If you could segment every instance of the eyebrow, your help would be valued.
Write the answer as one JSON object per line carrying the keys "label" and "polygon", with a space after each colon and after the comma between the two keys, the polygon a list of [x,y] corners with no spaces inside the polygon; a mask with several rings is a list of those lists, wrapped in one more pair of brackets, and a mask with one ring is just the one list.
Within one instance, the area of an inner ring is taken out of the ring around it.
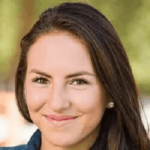
{"label": "eyebrow", "polygon": [[[86,71],[78,71],[80,72],[76,72],[65,76],[65,79],[70,78],[71,78],[83,75],[88,75],[93,76],[95,75],[91,73]],[[52,76],[48,74],[37,69],[33,69],[30,71],[30,73],[34,73],[44,76],[48,78],[52,78]]]}

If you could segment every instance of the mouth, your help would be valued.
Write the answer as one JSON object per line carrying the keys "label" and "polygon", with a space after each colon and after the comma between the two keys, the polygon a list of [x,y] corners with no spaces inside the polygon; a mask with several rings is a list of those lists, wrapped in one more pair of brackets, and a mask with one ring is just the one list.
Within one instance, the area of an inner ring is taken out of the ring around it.
{"label": "mouth", "polygon": [[60,116],[50,115],[46,115],[46,118],[57,121],[61,121],[70,120],[77,118],[77,116]]}
{"label": "mouth", "polygon": [[66,125],[71,123],[75,120],[77,120],[75,119],[79,117],[75,116],[57,116],[51,115],[47,115],[45,116],[49,123],[51,123],[53,125],[57,126],[61,126]]}

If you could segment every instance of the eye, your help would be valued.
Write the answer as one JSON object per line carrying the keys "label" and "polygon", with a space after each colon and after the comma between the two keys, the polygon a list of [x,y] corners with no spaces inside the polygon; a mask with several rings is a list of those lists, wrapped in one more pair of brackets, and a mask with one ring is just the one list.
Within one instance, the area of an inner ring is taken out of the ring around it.
{"label": "eye", "polygon": [[35,78],[31,81],[41,84],[48,84],[50,82],[45,78],[41,78],[43,77],[37,78],[38,77]]}
{"label": "eye", "polygon": [[87,80],[82,78],[76,78],[78,79],[74,79],[72,82],[72,84],[77,85],[82,85],[89,84]]}

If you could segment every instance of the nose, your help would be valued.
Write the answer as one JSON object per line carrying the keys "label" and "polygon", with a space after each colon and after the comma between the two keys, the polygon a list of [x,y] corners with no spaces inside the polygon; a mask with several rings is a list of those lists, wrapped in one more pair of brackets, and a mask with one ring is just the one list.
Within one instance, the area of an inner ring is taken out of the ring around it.
{"label": "nose", "polygon": [[61,112],[61,111],[70,107],[70,102],[67,92],[67,90],[63,87],[59,85],[60,86],[53,86],[50,90],[50,94],[48,102],[48,105],[50,109],[56,112]]}

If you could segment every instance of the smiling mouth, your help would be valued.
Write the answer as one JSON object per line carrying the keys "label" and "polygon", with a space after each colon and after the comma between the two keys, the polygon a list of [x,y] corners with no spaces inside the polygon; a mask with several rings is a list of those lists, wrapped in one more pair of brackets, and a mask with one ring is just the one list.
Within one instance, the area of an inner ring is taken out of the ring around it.
{"label": "smiling mouth", "polygon": [[57,121],[63,121],[68,120],[72,120],[78,118],[75,116],[60,116],[50,115],[46,115],[46,118]]}
{"label": "smiling mouth", "polygon": [[71,123],[73,123],[74,120],[77,120],[75,119],[79,117],[71,116],[55,116],[51,115],[49,116],[47,115],[45,116],[49,123],[58,127],[59,126],[67,125]]}

